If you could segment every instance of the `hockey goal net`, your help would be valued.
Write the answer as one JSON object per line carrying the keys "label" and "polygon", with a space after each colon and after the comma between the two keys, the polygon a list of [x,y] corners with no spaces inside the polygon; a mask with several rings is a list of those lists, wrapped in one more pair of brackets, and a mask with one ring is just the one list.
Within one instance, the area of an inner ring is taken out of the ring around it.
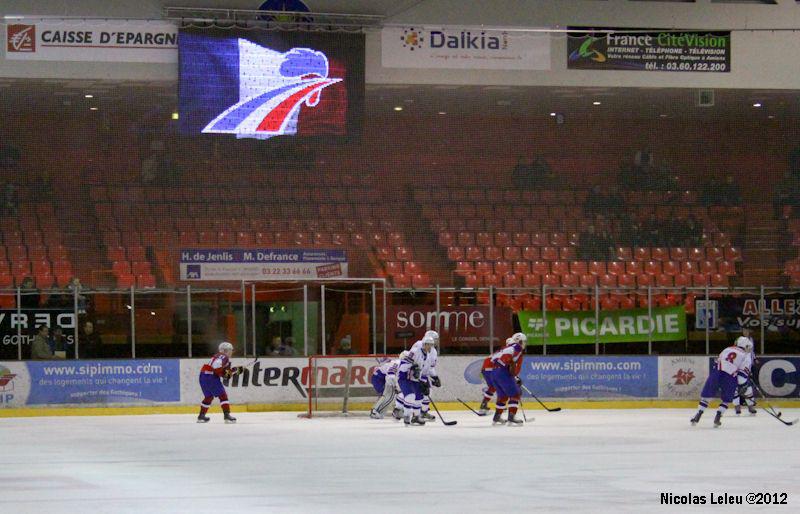
{"label": "hockey goal net", "polygon": [[308,411],[299,416],[303,417],[363,416],[368,414],[378,395],[372,385],[371,378],[374,370],[386,361],[396,357],[391,355],[375,354],[366,355],[314,355],[308,357],[308,367],[303,378],[308,396]]}

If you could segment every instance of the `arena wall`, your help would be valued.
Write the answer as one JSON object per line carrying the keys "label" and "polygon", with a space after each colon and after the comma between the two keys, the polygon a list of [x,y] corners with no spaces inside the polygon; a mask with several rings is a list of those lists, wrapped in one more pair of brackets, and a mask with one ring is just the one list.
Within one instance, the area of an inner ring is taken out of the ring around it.
{"label": "arena wall", "polygon": [[[7,361],[0,364],[0,416],[22,408],[143,407],[194,406],[201,399],[196,377],[204,359],[140,359],[111,361],[29,362]],[[703,356],[555,356],[527,358],[522,374],[525,385],[539,397],[564,401],[592,402],[599,408],[656,405],[648,402],[658,400],[669,407],[674,400],[693,401],[697,399],[714,360]],[[234,358],[234,365],[247,365],[247,373],[225,382],[232,403],[264,410],[304,410],[308,403],[308,360],[304,358],[272,358],[255,361]],[[481,356],[441,357],[438,367],[443,387],[433,389],[432,395],[438,402],[479,401],[483,384],[480,377]],[[785,380],[800,368],[800,357],[760,357],[759,382],[768,395],[778,399],[798,399],[800,387]],[[321,404],[341,397],[345,372],[341,360],[323,361],[319,362],[317,385]],[[352,364],[351,401],[354,409],[362,409],[375,399],[368,379],[374,363],[359,358]]]}
{"label": "arena wall", "polygon": [[[800,35],[793,31],[734,32],[732,36],[732,72],[714,73],[567,70],[566,36],[554,35],[551,44],[551,69],[546,71],[486,71],[438,69],[384,68],[381,63],[381,36],[379,30],[368,33],[366,45],[366,83],[371,84],[431,84],[454,85],[625,87],[682,87],[792,89],[800,86],[800,64],[787,49],[798,47]],[[540,0],[536,1],[505,0],[474,2],[444,1],[424,2],[386,19],[386,25],[408,26],[413,25],[467,27],[482,25],[488,27],[538,27],[561,28],[572,26],[651,28],[713,29],[717,28],[782,29],[796,27],[800,21],[800,4],[784,1],[774,5],[721,4],[703,0],[693,3],[630,2],[625,0],[589,1]],[[38,62],[8,61],[3,53],[0,57],[0,77],[156,81],[177,81],[177,64]],[[54,2],[42,6],[42,2],[1,0],[0,15],[92,17],[155,19],[161,18],[162,2],[152,1],[132,4],[94,0],[78,0],[65,4]],[[367,1],[338,2],[333,7],[329,2],[308,0],[313,11],[374,12]],[[240,8],[253,8],[248,2],[241,2]]]}

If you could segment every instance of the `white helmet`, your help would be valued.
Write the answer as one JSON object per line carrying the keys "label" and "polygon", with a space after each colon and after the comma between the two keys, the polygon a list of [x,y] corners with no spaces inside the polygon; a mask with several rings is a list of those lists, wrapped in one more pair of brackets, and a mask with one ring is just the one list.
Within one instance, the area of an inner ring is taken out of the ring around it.
{"label": "white helmet", "polygon": [[751,339],[745,336],[741,336],[736,339],[735,345],[742,349],[746,352],[749,353],[753,351],[753,343]]}
{"label": "white helmet", "polygon": [[519,344],[523,346],[525,346],[527,342],[527,337],[524,333],[518,332],[514,334],[510,338],[511,344]]}
{"label": "white helmet", "polygon": [[430,337],[426,336],[422,338],[421,343],[423,347],[426,345],[430,345],[435,347],[435,340]]}
{"label": "white helmet", "polygon": [[233,352],[234,347],[231,343],[227,342],[221,342],[218,347],[218,352],[223,354],[226,350],[227,351]]}
{"label": "white helmet", "polygon": [[439,345],[440,338],[439,333],[433,330],[427,330],[424,335],[423,338],[429,337],[429,338],[433,339],[435,347]]}

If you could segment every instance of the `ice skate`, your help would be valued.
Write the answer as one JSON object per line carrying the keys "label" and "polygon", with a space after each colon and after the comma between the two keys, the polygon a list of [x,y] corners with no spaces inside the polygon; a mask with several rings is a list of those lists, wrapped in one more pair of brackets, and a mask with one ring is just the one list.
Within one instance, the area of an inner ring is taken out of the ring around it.
{"label": "ice skate", "polygon": [[488,402],[485,398],[481,403],[478,411],[480,415],[485,415],[489,413],[490,411],[489,404],[488,406]]}
{"label": "ice skate", "polygon": [[698,411],[693,418],[691,418],[690,422],[692,426],[696,425],[700,420],[701,417],[703,413],[703,411]]}
{"label": "ice skate", "polygon": [[717,412],[714,419],[714,427],[717,428],[721,426],[721,420],[722,414],[721,412]]}
{"label": "ice skate", "polygon": [[738,406],[735,406],[735,413],[737,416],[741,415],[742,410],[740,405],[736,405]]}
{"label": "ice skate", "polygon": [[505,420],[502,419],[502,411],[496,411],[493,418],[493,425],[501,425],[505,424]]}
{"label": "ice skate", "polygon": [[427,421],[435,421],[436,419],[437,418],[428,411],[421,413],[421,418]]}
{"label": "ice skate", "polygon": [[392,412],[392,416],[395,420],[399,421],[399,420],[403,419],[403,412],[401,408],[394,408]]}
{"label": "ice skate", "polygon": [[420,416],[413,416],[411,420],[411,424],[414,425],[419,425],[421,426],[426,424],[425,420]]}
{"label": "ice skate", "polygon": [[210,421],[210,418],[203,414],[200,414],[197,419],[197,423],[206,423]]}
{"label": "ice skate", "polygon": [[383,414],[380,414],[382,413],[375,411],[373,408],[370,413],[370,418],[375,419],[383,419]]}
{"label": "ice skate", "polygon": [[523,424],[523,420],[516,417],[515,413],[509,413],[507,422],[506,422],[508,426],[522,426]]}
{"label": "ice skate", "polygon": [[748,411],[751,416],[756,415],[757,413],[757,411],[754,405],[748,405]]}
{"label": "ice skate", "polygon": [[237,419],[229,414],[225,414],[224,419],[225,423],[227,424],[231,424],[236,423]]}

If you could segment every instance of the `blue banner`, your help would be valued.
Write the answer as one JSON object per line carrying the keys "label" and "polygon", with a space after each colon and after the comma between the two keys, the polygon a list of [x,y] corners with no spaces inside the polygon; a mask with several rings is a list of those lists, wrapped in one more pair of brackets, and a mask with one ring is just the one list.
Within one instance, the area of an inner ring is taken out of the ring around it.
{"label": "blue banner", "polygon": [[[520,375],[525,385],[538,396],[558,398],[658,398],[658,361],[656,356],[630,357],[596,357],[560,356],[556,357],[526,356]],[[471,363],[465,371],[465,378],[469,383],[479,384],[482,359]]]}
{"label": "blue banner", "polygon": [[125,403],[180,402],[180,368],[178,359],[166,359],[162,360],[133,360],[48,362],[27,362],[30,378],[30,392],[26,403],[30,405],[50,404],[103,403]]}
{"label": "blue banner", "polygon": [[[796,398],[800,396],[800,361],[800,357],[757,357],[756,363],[753,368],[753,376],[765,394],[769,397]],[[715,365],[715,359],[711,358],[710,363],[712,370]]]}

